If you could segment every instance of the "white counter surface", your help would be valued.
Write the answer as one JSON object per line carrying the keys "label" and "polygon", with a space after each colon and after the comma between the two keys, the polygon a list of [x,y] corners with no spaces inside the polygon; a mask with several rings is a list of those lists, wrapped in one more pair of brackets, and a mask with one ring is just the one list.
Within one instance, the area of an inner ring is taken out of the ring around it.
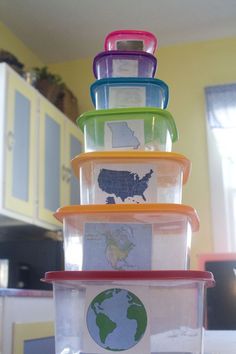
{"label": "white counter surface", "polygon": [[204,346],[204,354],[236,354],[236,330],[234,331],[207,331],[206,329],[205,333]]}

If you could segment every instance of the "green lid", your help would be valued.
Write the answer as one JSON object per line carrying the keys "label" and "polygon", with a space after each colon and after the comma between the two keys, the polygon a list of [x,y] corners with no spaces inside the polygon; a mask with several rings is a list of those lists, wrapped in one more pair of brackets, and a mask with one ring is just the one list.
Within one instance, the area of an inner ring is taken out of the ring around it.
{"label": "green lid", "polygon": [[[99,121],[118,120],[116,119],[122,120],[122,119],[126,120],[139,119],[149,120],[153,120],[153,117],[160,120],[161,119],[166,121],[171,136],[172,142],[178,141],[178,133],[173,116],[167,110],[159,108],[151,107],[139,107],[135,108],[131,108],[122,108],[108,109],[88,111],[82,114],[76,119],[76,123],[80,128],[83,132],[85,125],[93,120]],[[147,116],[150,115],[150,117]]]}

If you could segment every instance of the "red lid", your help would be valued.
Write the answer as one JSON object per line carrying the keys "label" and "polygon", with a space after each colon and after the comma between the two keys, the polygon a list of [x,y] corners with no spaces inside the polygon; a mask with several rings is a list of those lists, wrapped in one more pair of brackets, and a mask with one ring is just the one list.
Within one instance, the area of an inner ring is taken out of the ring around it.
{"label": "red lid", "polygon": [[201,281],[206,282],[206,287],[213,287],[215,283],[213,275],[211,272],[204,271],[200,271],[192,270],[194,271],[184,270],[162,270],[160,271],[156,270],[152,271],[143,270],[139,271],[54,271],[45,273],[45,278],[41,280],[48,282],[52,282],[75,281],[95,281],[120,280],[143,281],[147,281],[156,280],[160,281],[177,280],[182,280]]}

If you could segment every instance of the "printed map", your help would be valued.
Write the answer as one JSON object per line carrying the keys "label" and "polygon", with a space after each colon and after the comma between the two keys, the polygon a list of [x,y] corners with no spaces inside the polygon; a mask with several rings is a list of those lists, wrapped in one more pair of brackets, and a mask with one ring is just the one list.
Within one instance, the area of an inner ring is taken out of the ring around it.
{"label": "printed map", "polygon": [[136,173],[130,171],[120,170],[116,170],[101,168],[97,178],[99,188],[106,193],[112,195],[107,197],[106,202],[108,204],[115,204],[115,200],[113,195],[120,198],[122,202],[125,202],[127,198],[138,196],[142,197],[143,201],[147,201],[144,193],[149,186],[149,182],[153,174],[153,169],[150,169],[142,178]]}
{"label": "printed map", "polygon": [[98,269],[107,270],[131,270],[144,269],[151,270],[152,230],[152,225],[148,224],[138,224],[106,223],[86,223],[84,230],[84,257],[83,270],[90,270]]}
{"label": "printed map", "polygon": [[141,300],[134,294],[126,289],[116,288],[112,288],[104,291],[97,295],[91,302],[87,312],[86,320],[89,333],[95,342],[101,347],[111,351],[123,351],[135,346],[141,339],[145,333],[147,325],[147,312]]}
{"label": "printed map", "polygon": [[123,121],[119,122],[111,122],[107,123],[107,125],[111,131],[112,135],[112,148],[118,148],[131,147],[134,149],[138,149],[139,145],[140,147],[140,142],[136,136],[134,135],[134,131],[128,126],[127,122]]}

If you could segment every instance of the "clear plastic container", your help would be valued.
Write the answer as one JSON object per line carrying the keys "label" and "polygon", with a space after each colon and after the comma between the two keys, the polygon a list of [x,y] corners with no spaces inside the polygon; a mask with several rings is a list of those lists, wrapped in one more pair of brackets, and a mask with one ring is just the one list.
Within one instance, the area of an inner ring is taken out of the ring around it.
{"label": "clear plastic container", "polygon": [[206,288],[214,286],[214,279],[212,273],[200,271],[132,271],[109,272],[89,271],[87,272],[47,272],[43,281],[53,283],[55,314],[55,332],[56,354],[75,354],[79,353],[88,354],[107,354],[117,352],[123,352],[127,354],[147,353],[154,354],[203,354],[203,325],[204,303]]}
{"label": "clear plastic container", "polygon": [[72,168],[75,175],[79,180],[78,187],[80,190],[80,204],[110,204],[139,203],[182,203],[182,186],[187,182],[190,172],[191,162],[181,154],[164,152],[152,152],[144,151],[130,152],[126,151],[120,152],[116,151],[112,152],[95,152],[83,153],[75,157],[72,161]]}
{"label": "clear plastic container", "polygon": [[65,270],[157,270],[178,269],[183,270],[189,268],[189,260],[192,236],[193,232],[197,232],[199,228],[199,220],[196,211],[192,208],[188,206],[180,204],[141,204],[137,205],[88,205],[68,206],[61,208],[55,213],[55,217],[63,223]]}
{"label": "clear plastic container", "polygon": [[103,110],[97,110],[83,113],[77,120],[77,124],[84,133],[84,152],[101,151],[129,150],[132,151],[163,151],[170,152],[172,149],[172,143],[178,140],[178,132],[173,117],[168,111],[157,108],[147,107],[142,108],[122,108]]}
{"label": "clear plastic container", "polygon": [[157,59],[152,54],[139,51],[106,51],[100,53],[95,56],[93,63],[93,70],[94,76],[98,79],[117,77],[143,77],[150,78],[154,77],[156,71],[157,63]]}
{"label": "clear plastic container", "polygon": [[104,47],[106,51],[115,50],[125,50],[129,51],[136,50],[141,50],[153,54],[157,48],[157,38],[153,33],[141,30],[117,30],[110,33],[106,36],[105,41]]}
{"label": "clear plastic container", "polygon": [[97,80],[91,85],[90,90],[91,97],[94,107],[97,109],[125,108],[132,107],[155,107],[165,109],[167,106],[169,98],[169,90],[167,84],[163,81],[153,78],[143,78],[131,77],[123,78],[117,77],[115,78],[110,78]]}

